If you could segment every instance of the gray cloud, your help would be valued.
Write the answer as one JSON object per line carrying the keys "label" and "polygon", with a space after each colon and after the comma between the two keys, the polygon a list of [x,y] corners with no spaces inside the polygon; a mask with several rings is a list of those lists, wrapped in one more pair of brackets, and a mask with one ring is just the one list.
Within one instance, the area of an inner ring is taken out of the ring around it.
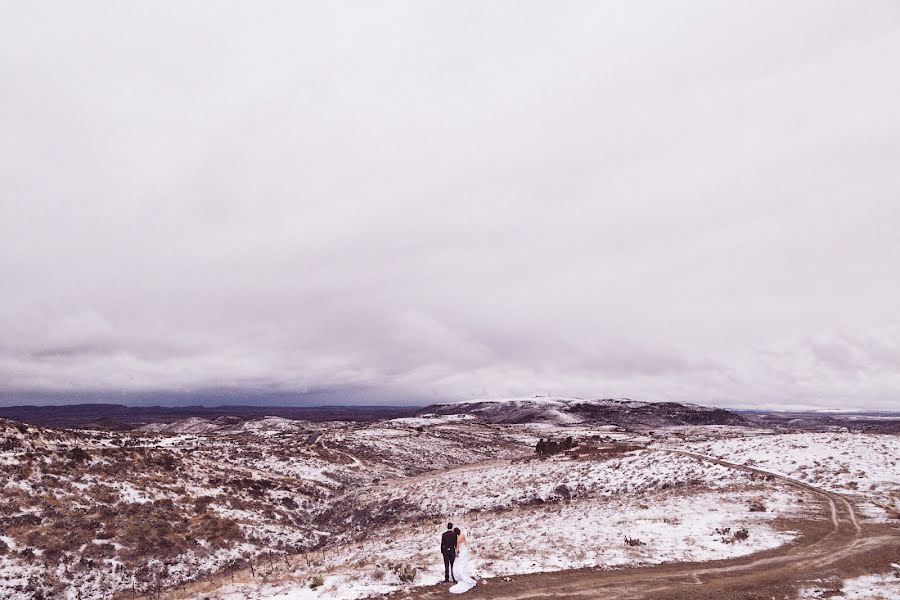
{"label": "gray cloud", "polygon": [[733,405],[895,407],[900,386],[897,260],[900,180],[900,6],[895,2],[756,2],[740,6],[711,2],[517,3],[270,3],[265,6],[204,3],[5,5],[0,10],[0,298],[0,381],[6,393],[270,388],[279,390],[376,389],[428,397],[547,393],[682,400]]}

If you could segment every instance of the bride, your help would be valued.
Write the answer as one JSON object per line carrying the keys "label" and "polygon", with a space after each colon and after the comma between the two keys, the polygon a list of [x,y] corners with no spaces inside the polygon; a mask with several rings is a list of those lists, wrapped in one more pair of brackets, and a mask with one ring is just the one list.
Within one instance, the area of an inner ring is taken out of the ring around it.
{"label": "bride", "polygon": [[457,535],[457,553],[453,568],[454,579],[458,582],[448,590],[450,593],[460,594],[468,591],[477,585],[472,575],[472,571],[469,551],[466,538],[459,528],[455,528],[454,531]]}

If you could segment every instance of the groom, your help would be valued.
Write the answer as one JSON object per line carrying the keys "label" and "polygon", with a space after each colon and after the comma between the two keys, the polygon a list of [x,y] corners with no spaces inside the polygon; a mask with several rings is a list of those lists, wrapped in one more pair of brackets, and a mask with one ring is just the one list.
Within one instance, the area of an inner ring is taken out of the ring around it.
{"label": "groom", "polygon": [[[447,530],[442,534],[440,546],[444,561],[445,571],[445,582],[449,582],[453,574],[452,569],[456,556],[457,534],[454,532],[452,523],[447,523]],[[456,583],[455,576],[452,581]]]}

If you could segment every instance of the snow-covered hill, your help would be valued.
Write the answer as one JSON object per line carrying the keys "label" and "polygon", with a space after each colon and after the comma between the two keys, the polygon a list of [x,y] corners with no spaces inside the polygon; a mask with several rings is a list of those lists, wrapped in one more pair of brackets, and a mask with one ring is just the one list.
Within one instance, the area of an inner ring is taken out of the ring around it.
{"label": "snow-covered hill", "polygon": [[290,554],[318,547],[347,528],[347,515],[332,510],[322,517],[335,498],[375,483],[480,461],[520,456],[532,450],[516,436],[502,436],[486,425],[401,422],[362,423],[344,422],[315,423],[272,417],[250,420],[231,416],[212,419],[194,418],[147,427],[145,431],[101,431],[53,429],[0,419],[0,599],[29,600],[40,598],[99,600],[132,589],[146,595],[273,554]]}
{"label": "snow-covered hill", "polygon": [[656,427],[674,425],[749,425],[748,419],[724,409],[670,402],[643,402],[626,399],[592,399],[536,396],[528,398],[478,399],[431,406],[423,410],[421,414],[468,414],[486,422],[514,424],[538,422],[560,425],[583,424]]}
{"label": "snow-covered hill", "polygon": [[168,423],[151,423],[140,427],[135,430],[142,433],[235,435],[246,433],[264,434],[269,433],[293,433],[305,431],[310,427],[310,423],[280,417],[268,416],[261,419],[246,420],[240,417],[230,416],[221,416],[213,419],[209,419],[198,417],[192,417]]}

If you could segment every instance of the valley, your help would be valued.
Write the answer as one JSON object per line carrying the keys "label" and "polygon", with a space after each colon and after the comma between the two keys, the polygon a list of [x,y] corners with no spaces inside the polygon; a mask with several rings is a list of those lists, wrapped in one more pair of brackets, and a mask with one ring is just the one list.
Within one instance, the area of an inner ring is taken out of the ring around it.
{"label": "valley", "polygon": [[[608,400],[531,398],[438,405],[392,419],[310,421],[271,416],[214,415],[134,424],[130,430],[55,429],[0,420],[0,596],[16,600],[54,598],[81,600],[108,598],[355,599],[403,593],[404,597],[445,598],[437,537],[449,519],[471,537],[479,583],[469,598],[539,598],[538,590],[558,586],[560,597],[578,597],[578,585],[609,586],[608,598],[688,597],[682,578],[705,580],[716,569],[742,574],[802,559],[809,563],[808,573],[761,582],[746,577],[735,584],[735,597],[763,583],[782,598],[815,597],[816,589],[840,592],[842,582],[870,576],[890,599],[898,584],[900,537],[900,437],[890,434],[783,430],[728,411],[692,406]],[[660,575],[671,597],[646,584],[646,569]],[[823,552],[838,561],[821,563]]]}

